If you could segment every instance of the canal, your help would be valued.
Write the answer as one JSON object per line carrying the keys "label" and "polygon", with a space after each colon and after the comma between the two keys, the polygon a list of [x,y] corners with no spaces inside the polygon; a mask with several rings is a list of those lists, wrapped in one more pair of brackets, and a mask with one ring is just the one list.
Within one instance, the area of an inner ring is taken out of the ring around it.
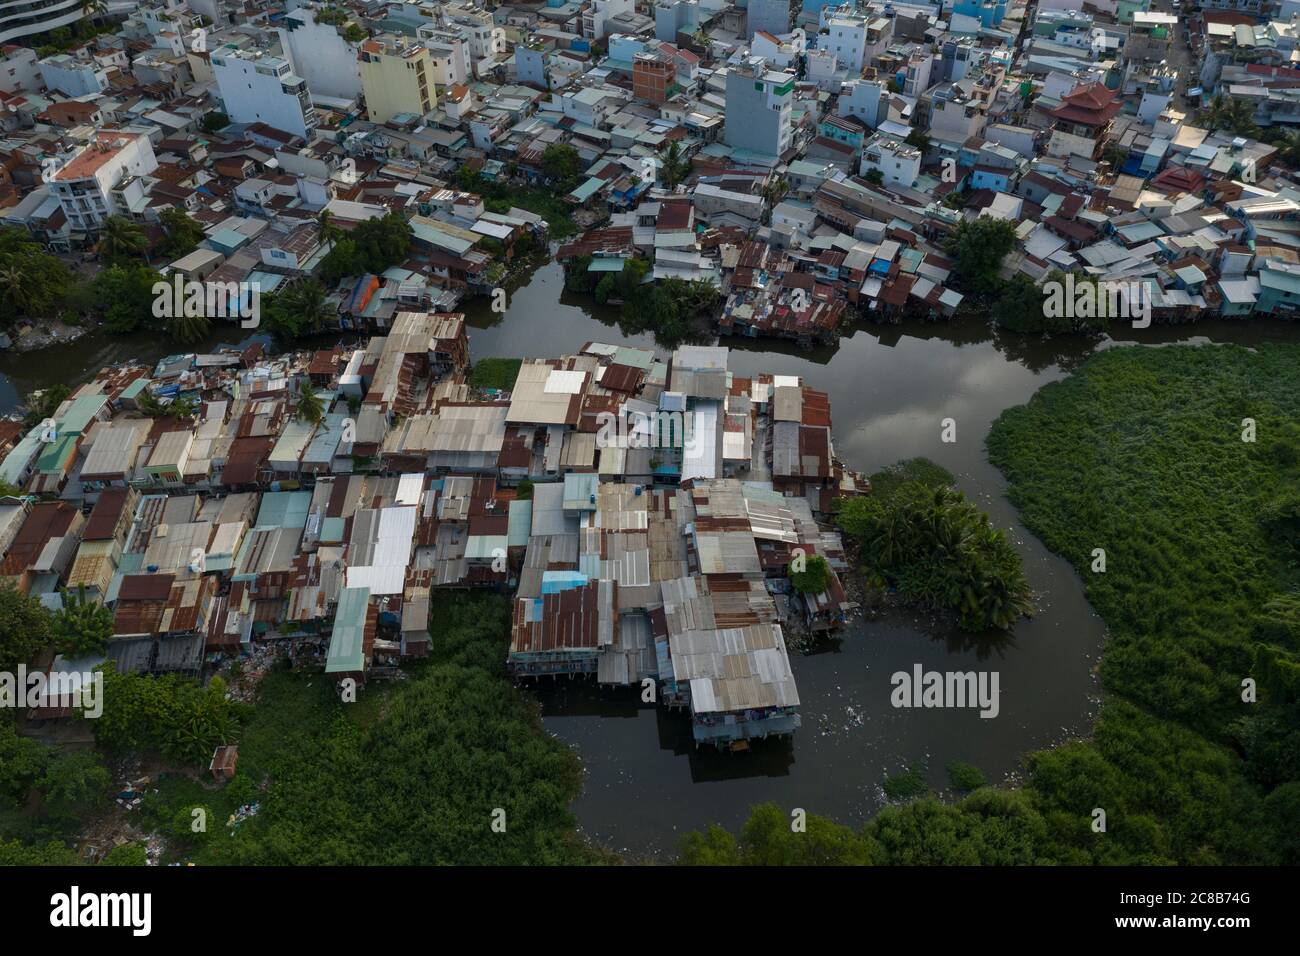
{"label": "canal", "polygon": [[[546,729],[576,749],[584,765],[584,790],[573,806],[581,832],[589,839],[635,858],[672,858],[683,832],[714,823],[737,829],[754,803],[770,801],[859,826],[883,805],[882,778],[910,766],[922,767],[935,790],[946,786],[945,763],[956,760],[976,765],[995,782],[1017,773],[1025,753],[1087,734],[1100,704],[1095,671],[1105,632],[1072,569],[1025,530],[1005,498],[1005,481],[987,460],[983,443],[993,420],[1006,408],[1025,402],[1043,384],[1061,378],[1095,350],[1118,344],[1256,342],[1294,338],[1294,328],[1283,324],[1202,323],[1184,327],[1117,331],[1112,339],[1044,341],[992,334],[983,322],[863,326],[834,346],[806,352],[772,342],[728,339],[732,370],[745,376],[766,372],[797,375],[831,395],[836,453],[852,467],[868,473],[906,457],[926,455],[957,475],[957,487],[982,504],[1021,552],[1039,612],[1002,639],[977,641],[905,612],[855,623],[814,653],[792,656],[804,724],[791,743],[763,743],[747,754],[721,754],[694,750],[688,720],[639,701],[639,693],[598,688],[585,682],[546,684],[536,690]],[[557,356],[593,340],[655,347],[651,336],[622,336],[615,312],[564,292],[562,270],[554,262],[540,266],[511,289],[507,311],[493,314],[485,298],[465,303],[473,358]],[[177,350],[155,335],[112,337],[94,333],[70,344],[33,353],[0,355],[0,411],[14,407],[30,389],[85,380],[104,364],[129,358],[151,361]],[[983,720],[976,710],[897,710],[890,706],[890,674],[919,664],[928,670],[998,670],[1000,677],[1000,713]],[[941,421],[956,421],[956,442],[941,442]]]}

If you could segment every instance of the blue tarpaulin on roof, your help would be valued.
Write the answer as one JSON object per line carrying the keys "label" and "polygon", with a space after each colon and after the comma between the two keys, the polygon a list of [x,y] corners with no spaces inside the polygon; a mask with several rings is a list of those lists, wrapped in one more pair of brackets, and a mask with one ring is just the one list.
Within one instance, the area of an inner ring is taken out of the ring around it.
{"label": "blue tarpaulin on roof", "polygon": [[543,575],[541,590],[543,595],[556,593],[584,586],[588,583],[589,579],[586,575],[576,571],[546,571]]}

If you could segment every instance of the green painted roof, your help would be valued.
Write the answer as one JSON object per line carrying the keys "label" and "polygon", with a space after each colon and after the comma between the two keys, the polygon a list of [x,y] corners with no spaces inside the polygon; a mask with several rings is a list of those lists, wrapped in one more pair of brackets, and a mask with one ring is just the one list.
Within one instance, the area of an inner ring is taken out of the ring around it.
{"label": "green painted roof", "polygon": [[529,538],[532,520],[532,501],[528,499],[514,499],[509,502],[508,537],[508,547],[526,546]]}
{"label": "green painted roof", "polygon": [[305,528],[312,495],[309,491],[291,491],[289,492],[268,492],[263,494],[257,518],[257,528]]}
{"label": "green painted roof", "polygon": [[134,399],[150,385],[151,380],[146,378],[139,378],[134,381],[122,391],[121,397],[127,399]]}
{"label": "green painted roof", "polygon": [[37,471],[46,474],[52,474],[62,472],[68,464],[68,459],[75,454],[77,442],[79,435],[74,434],[60,434],[56,440],[45,447],[37,459]]}
{"label": "green painted roof", "polygon": [[59,433],[81,434],[108,401],[108,397],[102,394],[82,396],[73,400],[67,412],[57,422]]}
{"label": "green painted roof", "polygon": [[365,663],[364,637],[370,592],[368,588],[345,588],[340,591],[330,642],[325,670],[326,673],[350,673],[363,671]]}

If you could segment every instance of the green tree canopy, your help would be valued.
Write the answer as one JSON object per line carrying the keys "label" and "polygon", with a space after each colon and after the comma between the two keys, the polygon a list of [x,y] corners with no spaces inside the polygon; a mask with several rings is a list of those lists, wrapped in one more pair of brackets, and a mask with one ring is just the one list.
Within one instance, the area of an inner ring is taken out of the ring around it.
{"label": "green tree canopy", "polygon": [[955,271],[967,288],[977,293],[992,293],[1000,287],[999,273],[1003,259],[1014,248],[1016,241],[1014,225],[1006,220],[985,216],[970,220],[962,219],[947,245],[948,252],[955,258]]}
{"label": "green tree canopy", "polygon": [[87,599],[83,588],[75,592],[65,592],[63,608],[53,615],[52,632],[56,645],[61,653],[75,657],[104,653],[114,632],[114,614],[103,605]]}

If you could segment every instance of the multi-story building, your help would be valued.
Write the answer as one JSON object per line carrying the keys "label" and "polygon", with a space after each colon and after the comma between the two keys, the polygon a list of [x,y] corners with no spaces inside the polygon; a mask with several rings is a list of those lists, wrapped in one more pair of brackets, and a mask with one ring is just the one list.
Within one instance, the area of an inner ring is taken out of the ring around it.
{"label": "multi-story building", "polygon": [[635,0],[589,0],[582,15],[582,35],[590,39],[602,39],[608,32],[607,21],[622,15],[631,15],[635,13]]}
{"label": "multi-story building", "polygon": [[837,106],[838,114],[842,117],[855,117],[873,129],[879,125],[885,111],[887,99],[885,87],[879,81],[859,79],[844,84],[841,88]]}
{"label": "multi-story building", "polygon": [[418,36],[430,52],[430,69],[435,88],[439,88],[468,83],[473,75],[470,54],[470,45],[465,38],[454,32],[421,27]]}
{"label": "multi-story building", "polygon": [[818,46],[835,54],[839,66],[848,70],[850,76],[861,76],[865,62],[868,17],[858,13],[851,7],[840,7],[827,7],[822,10],[822,28],[829,31],[819,37]]}
{"label": "multi-story building", "polygon": [[920,150],[892,137],[877,134],[864,144],[861,166],[861,173],[865,176],[873,170],[879,171],[883,183],[901,185],[909,188],[915,183],[920,171],[922,156]]}
{"label": "multi-story building", "polygon": [[294,73],[288,61],[256,51],[248,51],[229,44],[213,51],[210,60],[225,112],[232,121],[239,123],[263,123],[278,130],[304,138],[319,124],[319,119],[311,103],[305,80]]}
{"label": "multi-story building", "polygon": [[770,72],[764,59],[750,56],[744,62],[729,67],[726,80],[726,115],[724,138],[727,145],[767,156],[780,156],[790,147],[792,139],[791,123],[793,91],[796,80],[794,74]]}
{"label": "multi-story building", "polygon": [[317,22],[315,8],[310,5],[288,12],[277,31],[285,54],[294,72],[305,80],[310,93],[321,96],[351,100],[357,98],[362,92],[356,45],[345,40],[333,24]]}
{"label": "multi-story building", "polygon": [[11,93],[21,90],[28,91],[35,91],[40,89],[43,83],[41,65],[32,49],[16,45],[6,45],[0,52],[0,91]]}
{"label": "multi-story building", "polygon": [[682,33],[691,34],[697,29],[699,21],[698,0],[660,0],[654,6],[655,38],[664,42],[676,43],[678,34]]}
{"label": "multi-story building", "polygon": [[[441,9],[441,30],[459,36],[468,46],[468,54],[471,72],[477,77],[483,77],[496,67],[507,51],[507,44],[504,28],[495,24],[492,12],[477,6],[470,0],[458,5],[446,4]],[[417,37],[424,38],[437,31],[432,27],[420,26],[417,30]]]}
{"label": "multi-story building", "polygon": [[373,123],[384,123],[401,114],[423,116],[431,111],[436,103],[434,83],[431,74],[429,50],[422,45],[406,43],[394,36],[366,40],[360,45],[359,60],[368,116]]}
{"label": "multi-story building", "polygon": [[765,32],[777,37],[790,31],[790,6],[788,0],[749,0],[747,17],[748,35],[751,40],[758,32]]}
{"label": "multi-story building", "polygon": [[157,162],[148,135],[117,130],[99,130],[91,140],[55,173],[49,184],[74,230],[84,232],[96,231],[111,216],[129,216],[141,213],[147,204],[144,178],[157,169]]}
{"label": "multi-story building", "polygon": [[526,40],[515,44],[514,53],[516,69],[516,78],[519,83],[532,85],[544,89],[550,89],[550,73],[548,65],[549,58],[554,46],[552,42],[531,36]]}
{"label": "multi-story building", "polygon": [[633,62],[633,91],[635,97],[656,104],[662,104],[672,95],[676,88],[677,67],[672,58],[661,52],[644,52],[636,55]]}
{"label": "multi-story building", "polygon": [[7,3],[0,6],[0,43],[8,43],[18,39],[72,25],[87,16],[89,12],[85,0],[27,0],[27,2]]}
{"label": "multi-story building", "polygon": [[1059,106],[1047,112],[1056,120],[1048,148],[1048,154],[1054,156],[1076,155],[1090,159],[1098,156],[1108,140],[1114,117],[1123,109],[1114,92],[1100,83],[1092,83],[1077,87],[1063,97]]}
{"label": "multi-story building", "polygon": [[40,61],[40,69],[45,86],[52,91],[56,91],[73,98],[101,93],[108,87],[108,71],[95,61],[75,58],[67,54],[58,54]]}

